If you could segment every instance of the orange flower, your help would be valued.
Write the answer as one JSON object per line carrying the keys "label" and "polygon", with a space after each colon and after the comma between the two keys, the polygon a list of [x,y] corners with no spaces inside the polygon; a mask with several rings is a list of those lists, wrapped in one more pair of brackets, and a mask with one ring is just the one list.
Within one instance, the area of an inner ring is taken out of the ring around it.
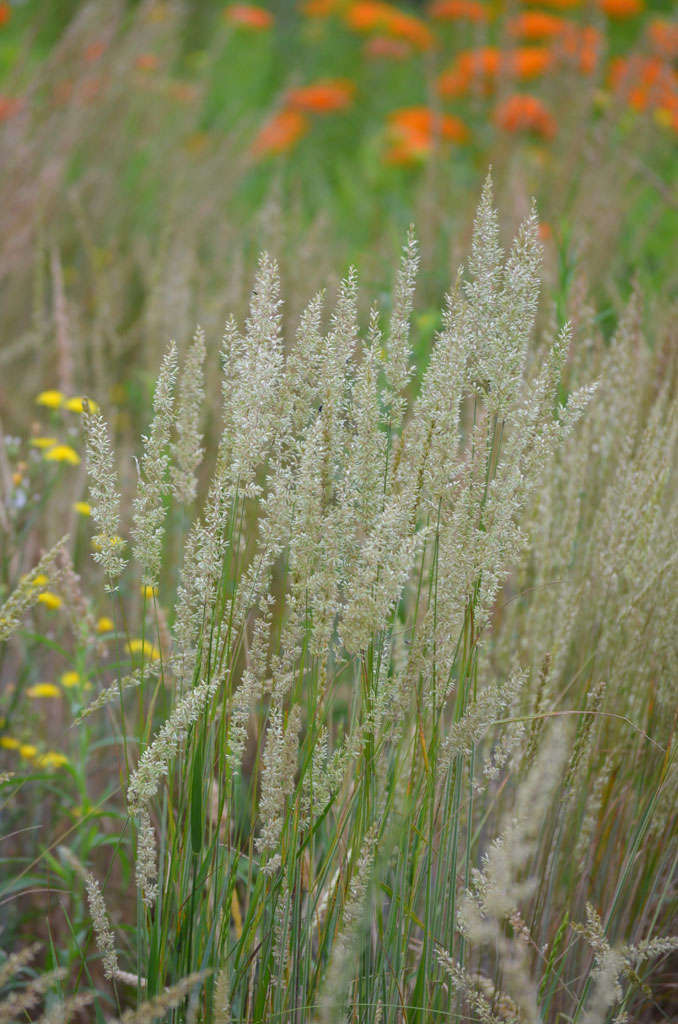
{"label": "orange flower", "polygon": [[350,28],[359,32],[371,32],[376,31],[400,39],[406,40],[419,50],[428,50],[435,44],[435,37],[429,28],[421,19],[400,10],[391,4],[374,0],[359,0],[349,8],[345,19]]}
{"label": "orange flower", "polygon": [[598,7],[609,17],[622,19],[632,17],[641,13],[644,9],[644,0],[597,0]]}
{"label": "orange flower", "polygon": [[426,107],[422,106],[403,108],[392,112],[388,118],[390,128],[395,135],[404,136],[419,136],[433,139],[438,138],[448,141],[465,142],[468,138],[468,130],[465,124],[458,118],[449,114],[443,114]]}
{"label": "orange flower", "polygon": [[292,149],[296,144],[308,131],[310,126],[307,117],[298,110],[290,109],[284,109],[274,115],[263,125],[252,146],[253,153],[258,156],[276,155]]}
{"label": "orange flower", "polygon": [[441,95],[447,97],[454,97],[462,95],[472,86],[487,91],[491,83],[498,77],[502,62],[502,53],[497,47],[485,47],[471,51],[464,51],[459,54],[455,63],[450,69],[439,76],[438,83],[438,90]]}
{"label": "orange flower", "polygon": [[91,62],[96,61],[104,52],[106,48],[106,44],[100,40],[96,40],[86,46],[83,54],[86,61]]}
{"label": "orange flower", "polygon": [[678,58],[678,22],[673,22],[663,18],[653,18],[647,28],[648,41],[653,52],[667,60],[673,60]]}
{"label": "orange flower", "polygon": [[568,25],[568,31],[559,38],[555,47],[555,52],[557,56],[574,65],[582,72],[586,74],[592,74],[597,67],[602,50],[603,39],[599,30],[595,27],[590,25],[584,26]]}
{"label": "orange flower", "polygon": [[658,57],[634,57],[629,59],[617,58],[611,62],[610,77],[611,85],[619,93],[625,96],[630,106],[636,110],[659,109],[678,110],[678,73]]}
{"label": "orange flower", "polygon": [[233,24],[238,26],[260,31],[269,29],[273,23],[273,17],[271,13],[263,8],[255,5],[235,3],[226,8],[223,15],[226,20]]}
{"label": "orange flower", "polygon": [[135,67],[139,70],[146,72],[151,72],[156,70],[159,65],[158,57],[154,54],[149,52],[145,52],[137,55],[135,59]]}
{"label": "orange flower", "polygon": [[389,31],[394,37],[408,41],[417,49],[422,51],[431,49],[435,44],[435,36],[427,25],[420,19],[404,12],[397,12],[391,19]]}
{"label": "orange flower", "polygon": [[290,106],[300,111],[316,113],[330,113],[342,110],[350,105],[355,95],[356,87],[352,81],[345,79],[322,79],[303,87],[290,91],[288,99]]}
{"label": "orange flower", "polygon": [[361,0],[351,5],[346,16],[347,24],[356,31],[367,32],[376,30],[387,31],[393,16],[397,11],[392,5],[378,0]]}
{"label": "orange flower", "polygon": [[385,36],[374,36],[366,42],[364,49],[365,55],[374,59],[392,59],[401,60],[409,58],[412,53],[412,49],[406,41],[392,38]]}
{"label": "orange flower", "polygon": [[526,131],[540,136],[545,139],[553,138],[557,130],[556,121],[544,105],[537,97],[524,94],[514,94],[500,103],[495,110],[494,117],[495,122],[501,130],[513,133]]}
{"label": "orange flower", "polygon": [[[526,11],[509,20],[508,29],[512,36],[529,40],[552,39],[553,53],[564,58],[585,73],[592,74],[597,65],[602,43],[602,37],[600,31],[592,25],[579,26],[557,15],[544,11]],[[528,48],[517,53],[530,54],[526,62],[535,61],[539,69],[534,72],[539,74],[548,69],[549,63],[541,65],[546,59],[543,51],[537,51],[537,48]],[[532,77],[528,74],[521,77]]]}
{"label": "orange flower", "polygon": [[473,51],[462,52],[458,58],[458,67],[461,72],[470,76],[488,77],[496,77],[500,71],[502,60],[502,55],[500,49],[493,47],[486,47]]}
{"label": "orange flower", "polygon": [[430,154],[432,148],[428,139],[423,140],[418,137],[414,137],[392,145],[386,150],[384,157],[384,161],[388,164],[396,166],[404,166],[422,163]]}
{"label": "orange flower", "polygon": [[547,49],[540,47],[522,47],[505,55],[505,64],[507,73],[521,80],[532,79],[543,74],[553,66],[553,54]]}
{"label": "orange flower", "polygon": [[554,55],[547,49],[539,47],[524,47],[505,53],[494,47],[487,47],[463,52],[458,55],[456,63],[450,69],[439,76],[437,85],[440,95],[447,97],[461,96],[472,88],[479,89],[487,94],[500,75],[525,80],[539,76],[551,68],[554,62]]}
{"label": "orange flower", "polygon": [[468,138],[468,130],[461,120],[451,115],[443,114],[426,107],[410,107],[393,111],[388,118],[388,133],[390,140],[390,145],[385,155],[386,162],[391,164],[406,165],[420,162],[428,157],[439,141],[465,142]]}
{"label": "orange flower", "polygon": [[19,112],[23,105],[22,100],[18,98],[5,96],[0,95],[0,122],[8,120]]}
{"label": "orange flower", "polygon": [[485,23],[489,21],[489,13],[485,6],[478,0],[434,0],[429,9],[429,13],[432,18],[439,20],[466,20],[479,23]]}
{"label": "orange flower", "polygon": [[7,3],[0,3],[0,27],[3,27],[9,20],[11,16],[11,6]]}
{"label": "orange flower", "polygon": [[469,86],[469,81],[467,76],[463,75],[457,67],[453,67],[441,73],[438,77],[436,86],[438,94],[442,97],[447,98],[456,98],[465,94]]}
{"label": "orange flower", "polygon": [[545,11],[525,11],[511,18],[508,23],[508,32],[512,37],[530,40],[550,39],[559,37],[565,33],[572,27],[571,23],[559,16]]}

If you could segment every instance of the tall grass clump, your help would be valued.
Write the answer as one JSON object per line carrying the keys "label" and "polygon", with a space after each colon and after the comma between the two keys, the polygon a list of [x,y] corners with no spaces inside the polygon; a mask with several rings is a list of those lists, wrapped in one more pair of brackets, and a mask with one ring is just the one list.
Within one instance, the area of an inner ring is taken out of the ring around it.
{"label": "tall grass clump", "polygon": [[[611,344],[602,343],[581,305],[575,322],[533,338],[540,283],[541,251],[534,209],[505,253],[488,178],[478,207],[468,267],[451,289],[420,388],[415,388],[409,339],[419,248],[410,234],[397,275],[388,323],[374,307],[365,332],[359,326],[357,274],[349,272],[328,318],[322,293],[310,300],[293,337],[286,332],[276,263],[262,256],[245,325],[229,320],[223,333],[221,434],[216,452],[203,450],[204,335],[199,328],[183,358],[171,343],[156,382],[152,419],[139,456],[127,548],[106,422],[87,402],[83,416],[97,548],[115,629],[105,657],[85,646],[80,659],[99,689],[80,705],[69,737],[88,737],[80,754],[115,784],[84,789],[117,812],[107,845],[76,843],[70,827],[55,870],[69,877],[90,907],[63,942],[76,952],[68,983],[50,984],[54,1000],[94,991],[98,1019],[193,1021],[377,1021],[592,1022],[652,1019],[678,947],[669,933],[676,908],[675,753],[676,459],[675,357],[644,345],[636,297]],[[53,970],[63,959],[52,922],[46,935]],[[141,586],[141,628],[131,629],[130,609]],[[6,783],[15,802],[30,779]],[[645,978],[656,969],[657,997]]]}

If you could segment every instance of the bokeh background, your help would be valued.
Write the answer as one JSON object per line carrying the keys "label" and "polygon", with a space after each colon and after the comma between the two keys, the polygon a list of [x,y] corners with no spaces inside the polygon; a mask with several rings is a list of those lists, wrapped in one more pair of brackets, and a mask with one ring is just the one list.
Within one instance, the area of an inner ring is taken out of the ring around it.
{"label": "bokeh background", "polygon": [[228,313],[242,314],[258,253],[265,248],[280,262],[290,324],[311,294],[357,264],[369,295],[388,288],[395,259],[412,221],[421,241],[423,271],[418,294],[418,335],[424,351],[435,327],[435,314],[465,251],[480,185],[491,164],[507,237],[536,197],[542,224],[548,288],[562,310],[574,282],[589,290],[608,337],[635,278],[651,300],[675,300],[677,271],[678,25],[667,4],[637,0],[544,0],[527,4],[460,0],[393,5],[369,0],[286,0],[261,6],[213,3],[26,3],[0,4],[0,287],[2,298],[0,401],[6,421],[24,420],[35,395],[49,387],[114,403],[124,424],[170,336],[183,344],[198,321],[216,338]]}

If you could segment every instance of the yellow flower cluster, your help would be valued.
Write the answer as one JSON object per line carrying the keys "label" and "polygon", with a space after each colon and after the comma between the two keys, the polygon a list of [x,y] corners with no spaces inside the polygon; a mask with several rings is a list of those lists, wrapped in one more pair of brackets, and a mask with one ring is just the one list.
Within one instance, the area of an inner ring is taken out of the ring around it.
{"label": "yellow flower cluster", "polygon": [[35,745],[28,743],[22,743],[17,739],[7,735],[0,736],[0,748],[11,751],[16,751],[22,757],[28,760],[34,760],[37,767],[46,768],[51,767],[55,768],[69,763],[68,758],[64,755],[55,751],[48,751],[44,753],[40,753]]}
{"label": "yellow flower cluster", "polygon": [[[38,436],[31,439],[32,446],[44,451],[44,459],[48,461],[61,462],[76,466],[80,464],[81,460],[80,455],[70,445],[59,442],[57,438],[46,436]],[[83,404],[85,400],[83,396],[66,397],[63,393],[55,389],[49,389],[38,394],[35,400],[36,404],[49,409],[63,409],[70,412],[83,413]],[[89,507],[83,502],[74,506],[77,511],[84,515],[89,515]],[[90,409],[96,412],[99,406],[89,398]]]}
{"label": "yellow flower cluster", "polygon": [[32,699],[53,698],[61,698],[61,691],[57,685],[47,682],[42,682],[29,687],[26,691],[27,696]]}
{"label": "yellow flower cluster", "polygon": [[[61,392],[55,389],[52,389],[41,392],[35,399],[36,404],[52,409],[62,408],[68,411],[78,413],[83,413],[83,408],[84,396],[75,396],[68,398]],[[99,408],[97,404],[90,399],[88,399],[91,411],[97,412]]]}
{"label": "yellow flower cluster", "polygon": [[57,444],[52,447],[48,448],[45,453],[44,458],[47,461],[65,462],[71,465],[79,465],[81,460],[79,455],[71,446],[64,444]]}
{"label": "yellow flower cluster", "polygon": [[[50,591],[45,591],[37,597],[37,601],[51,610],[55,610],[61,607],[63,602],[59,596]],[[32,587],[40,587],[45,585],[50,581],[46,575],[41,573],[36,576],[32,582]]]}
{"label": "yellow flower cluster", "polygon": [[49,751],[36,757],[36,762],[39,767],[59,767],[68,764],[68,758],[63,754],[53,751]]}
{"label": "yellow flower cluster", "polygon": [[154,660],[158,660],[161,656],[160,650],[148,640],[143,640],[139,638],[129,640],[128,647],[130,654],[138,654],[143,653],[145,657]]}

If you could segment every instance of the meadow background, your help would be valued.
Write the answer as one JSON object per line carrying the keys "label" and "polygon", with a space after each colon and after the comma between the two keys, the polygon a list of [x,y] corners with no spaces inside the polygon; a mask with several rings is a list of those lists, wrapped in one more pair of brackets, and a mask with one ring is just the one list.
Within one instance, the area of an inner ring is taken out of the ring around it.
{"label": "meadow background", "polygon": [[678,708],[678,335],[678,22],[673,5],[645,0],[437,0],[417,4],[340,0],[265,3],[24,3],[0,5],[0,1021],[332,1021],[673,1021],[678,1015],[678,767],[674,748]]}

